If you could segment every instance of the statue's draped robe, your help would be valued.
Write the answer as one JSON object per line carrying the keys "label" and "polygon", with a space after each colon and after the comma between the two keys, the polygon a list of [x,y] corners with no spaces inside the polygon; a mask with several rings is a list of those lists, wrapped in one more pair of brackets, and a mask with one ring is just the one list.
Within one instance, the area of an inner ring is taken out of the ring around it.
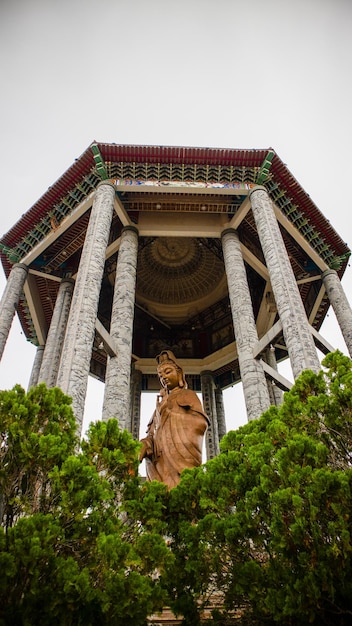
{"label": "statue's draped robe", "polygon": [[166,395],[156,409],[148,426],[147,437],[142,440],[146,446],[146,472],[149,480],[157,480],[166,484],[169,489],[177,485],[180,479],[180,474],[183,469],[195,467],[201,465],[203,437],[209,422],[207,417],[203,411],[202,404],[194,391],[181,388],[176,388]]}

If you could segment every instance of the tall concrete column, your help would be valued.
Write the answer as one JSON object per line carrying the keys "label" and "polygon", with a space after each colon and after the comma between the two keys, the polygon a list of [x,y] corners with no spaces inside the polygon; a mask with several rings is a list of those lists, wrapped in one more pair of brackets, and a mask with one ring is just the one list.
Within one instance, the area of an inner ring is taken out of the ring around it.
{"label": "tall concrete column", "polygon": [[329,269],[322,273],[322,279],[330,302],[334,311],[343,336],[350,355],[352,358],[352,311],[336,271],[332,269]]}
{"label": "tall concrete column", "polygon": [[214,379],[211,371],[206,370],[200,373],[203,406],[204,410],[210,421],[205,437],[207,460],[213,458],[219,454],[219,439],[217,418],[216,411],[216,405],[214,389]]}
{"label": "tall concrete column", "polygon": [[[272,404],[279,407],[282,403],[283,394],[281,389],[273,382],[267,379],[268,388],[269,392],[270,399]],[[266,363],[275,370],[278,371],[276,358],[275,357],[275,348],[271,347],[267,347],[265,351],[263,357]]]}
{"label": "tall concrete column", "polygon": [[19,301],[28,272],[27,266],[21,263],[15,263],[12,268],[0,303],[0,359],[1,359],[10,330],[15,311]]}
{"label": "tall concrete column", "polygon": [[55,304],[52,318],[47,338],[38,380],[40,382],[45,382],[48,387],[54,387],[56,384],[62,348],[64,340],[67,323],[69,315],[74,283],[72,279],[68,278],[64,278],[60,284]]}
{"label": "tall concrete column", "polygon": [[114,338],[117,349],[117,356],[108,358],[105,381],[105,388],[103,408],[103,419],[117,418],[121,428],[126,428],[131,432],[130,395],[131,363],[132,353],[132,342],[135,296],[136,273],[138,250],[138,230],[132,226],[127,226],[122,230],[121,241],[118,255],[110,331],[110,335]]}
{"label": "tall concrete column", "polygon": [[297,378],[303,370],[310,369],[317,373],[321,369],[320,364],[301,297],[270,198],[265,188],[258,186],[251,191],[249,195],[253,214],[266,263],[269,273],[272,287],[278,311],[283,327],[283,332],[290,359],[294,377]]}
{"label": "tall concrete column", "polygon": [[31,373],[29,382],[28,386],[28,390],[38,384],[39,376],[40,369],[43,357],[44,350],[45,346],[43,345],[39,345],[36,350],[36,352]]}
{"label": "tall concrete column", "polygon": [[258,339],[249,287],[238,235],[234,229],[226,229],[222,234],[222,243],[228,286],[239,364],[248,419],[250,420],[259,418],[263,412],[269,408],[270,402],[264,371],[260,361],[253,357],[253,351]]}
{"label": "tall concrete column", "polygon": [[78,271],[61,357],[57,381],[58,386],[73,399],[72,405],[78,424],[79,431],[81,431],[92,349],[94,340],[96,319],[105,261],[105,254],[108,241],[114,207],[115,187],[111,182],[102,182],[97,187]]}
{"label": "tall concrete column", "polygon": [[141,404],[142,380],[142,372],[138,370],[133,366],[132,370],[131,385],[131,431],[132,435],[135,440],[140,440],[140,426]]}
{"label": "tall concrete column", "polygon": [[222,438],[226,433],[226,428],[225,413],[223,399],[223,393],[221,387],[216,386],[214,391],[215,395],[216,413],[217,417],[218,431],[219,442]]}

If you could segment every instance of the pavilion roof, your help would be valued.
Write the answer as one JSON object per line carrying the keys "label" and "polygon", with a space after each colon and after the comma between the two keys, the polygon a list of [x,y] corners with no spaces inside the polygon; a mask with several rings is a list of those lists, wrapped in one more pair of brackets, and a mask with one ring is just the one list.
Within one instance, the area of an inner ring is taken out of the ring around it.
{"label": "pavilion roof", "polygon": [[171,179],[178,180],[182,167],[188,177],[192,171],[195,177],[217,176],[218,180],[235,180],[239,178],[252,184],[260,183],[266,186],[273,200],[278,204],[279,208],[288,207],[288,217],[292,216],[296,226],[303,229],[302,234],[309,228],[318,234],[327,264],[332,260],[341,275],[345,269],[350,250],[273,149],[229,149],[198,147],[121,145],[93,142],[39,199],[14,225],[0,240],[1,259],[7,276],[13,262],[21,260],[33,246],[50,232],[52,225],[74,210],[77,205],[94,190],[100,180],[116,177],[116,170],[127,164],[134,164],[139,172],[156,177],[156,165],[163,174],[167,170]]}

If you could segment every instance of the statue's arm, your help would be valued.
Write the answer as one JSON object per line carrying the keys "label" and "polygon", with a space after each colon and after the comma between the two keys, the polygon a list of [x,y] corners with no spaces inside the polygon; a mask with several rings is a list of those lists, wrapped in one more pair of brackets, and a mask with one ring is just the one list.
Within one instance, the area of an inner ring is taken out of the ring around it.
{"label": "statue's arm", "polygon": [[152,457],[154,449],[153,440],[154,425],[155,411],[152,417],[148,424],[147,431],[147,436],[139,441],[142,445],[139,456],[140,463],[145,457]]}
{"label": "statue's arm", "polygon": [[177,401],[180,407],[194,411],[199,414],[203,415],[207,422],[209,422],[208,418],[204,411],[202,404],[198,397],[196,393],[192,390],[187,389],[182,392],[178,397]]}

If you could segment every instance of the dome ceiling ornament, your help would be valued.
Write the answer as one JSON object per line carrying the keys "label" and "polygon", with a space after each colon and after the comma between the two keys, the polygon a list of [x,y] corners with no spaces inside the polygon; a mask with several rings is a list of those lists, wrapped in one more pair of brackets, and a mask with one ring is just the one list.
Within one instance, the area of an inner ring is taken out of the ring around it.
{"label": "dome ceiling ornament", "polygon": [[144,247],[139,256],[138,265],[137,292],[142,298],[158,304],[177,305],[194,302],[209,295],[218,287],[220,279],[224,274],[224,266],[222,261],[196,238],[170,237],[158,237],[153,240],[149,246]]}

